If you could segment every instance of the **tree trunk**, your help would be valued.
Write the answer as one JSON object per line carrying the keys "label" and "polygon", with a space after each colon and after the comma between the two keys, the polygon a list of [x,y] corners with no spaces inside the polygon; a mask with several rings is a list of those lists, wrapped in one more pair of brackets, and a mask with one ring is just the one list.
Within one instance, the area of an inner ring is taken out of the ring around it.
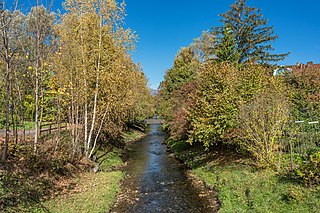
{"label": "tree trunk", "polygon": [[94,99],[94,106],[93,110],[92,121],[90,131],[88,137],[86,152],[86,156],[88,157],[92,136],[95,124],[95,122],[97,111],[97,103],[98,93],[99,81],[99,77],[97,73],[96,82],[96,89]]}
{"label": "tree trunk", "polygon": [[88,157],[90,159],[93,153],[96,146],[97,141],[101,131],[104,121],[105,118],[108,111],[108,107],[106,107],[106,109],[104,113],[102,120],[101,118],[100,126],[95,138],[93,146],[90,153]]}
{"label": "tree trunk", "polygon": [[[96,71],[97,72],[96,75],[95,94],[94,99],[94,106],[92,120],[90,132],[88,137],[87,150],[91,149],[90,148],[91,141],[93,132],[94,129],[97,112],[97,102],[99,90],[99,79],[100,71],[101,55],[102,37],[102,18],[101,16],[100,25],[99,39],[98,50],[98,57]],[[89,157],[88,152],[85,154]]]}
{"label": "tree trunk", "polygon": [[10,93],[9,74],[9,64],[7,61],[6,66],[6,131],[4,147],[2,158],[2,160],[7,160],[8,154],[9,134],[10,131],[9,126],[9,113],[10,109],[9,104]]}
{"label": "tree trunk", "polygon": [[39,118],[38,120],[39,112],[39,87],[38,82],[39,84],[38,73],[38,69],[36,66],[36,76],[35,93],[35,125],[34,142],[33,153],[36,154],[37,150],[38,141],[39,123]]}

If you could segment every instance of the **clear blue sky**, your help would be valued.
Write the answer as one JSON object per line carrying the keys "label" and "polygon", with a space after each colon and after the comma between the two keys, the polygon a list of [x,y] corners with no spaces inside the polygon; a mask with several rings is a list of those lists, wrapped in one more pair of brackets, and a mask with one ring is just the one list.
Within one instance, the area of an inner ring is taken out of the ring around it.
{"label": "clear blue sky", "polygon": [[[135,62],[140,62],[149,80],[149,86],[155,89],[163,79],[164,71],[171,67],[174,58],[180,48],[184,46],[188,46],[195,38],[200,36],[202,31],[210,29],[212,27],[220,25],[218,15],[227,11],[234,0],[203,0],[199,1],[183,0],[160,0],[156,1],[148,0],[126,0],[127,10],[126,26],[136,31],[139,36],[136,52],[133,53],[133,58]],[[248,0],[248,5],[262,9],[262,14],[270,20],[268,24],[274,26],[275,33],[280,37],[274,44],[277,53],[291,52],[287,59],[279,64],[294,64],[298,62],[305,63],[309,61],[320,63],[320,1],[312,0]],[[30,7],[36,0],[19,0],[26,7]],[[62,0],[54,0],[54,9],[61,8],[61,4]]]}

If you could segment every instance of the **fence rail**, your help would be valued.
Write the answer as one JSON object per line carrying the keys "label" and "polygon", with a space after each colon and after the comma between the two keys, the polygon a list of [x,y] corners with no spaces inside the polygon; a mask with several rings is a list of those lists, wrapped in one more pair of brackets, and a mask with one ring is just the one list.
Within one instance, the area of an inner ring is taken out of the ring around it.
{"label": "fence rail", "polygon": [[290,162],[291,168],[294,168],[296,163],[294,159],[303,159],[309,155],[312,152],[320,148],[320,125],[319,121],[305,121],[302,120],[293,122],[291,126],[290,124],[289,132],[286,132],[281,139],[281,144],[285,146],[283,147],[285,152],[282,154],[290,154]]}
{"label": "fence rail", "polygon": [[49,134],[53,133],[51,132],[58,129],[66,129],[68,125],[65,123],[59,124],[52,122],[53,123],[49,123],[43,124],[41,125],[40,128],[39,134],[42,135],[47,132]]}

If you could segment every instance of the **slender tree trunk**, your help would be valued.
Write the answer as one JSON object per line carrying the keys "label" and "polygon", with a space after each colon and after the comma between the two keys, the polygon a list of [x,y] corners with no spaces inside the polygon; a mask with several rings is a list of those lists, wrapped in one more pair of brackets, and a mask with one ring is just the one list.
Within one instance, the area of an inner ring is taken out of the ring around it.
{"label": "slender tree trunk", "polygon": [[4,147],[2,158],[2,160],[6,160],[8,156],[8,152],[9,136],[10,129],[9,128],[9,109],[10,111],[9,102],[10,94],[9,94],[10,89],[9,78],[10,80],[9,73],[9,64],[7,61],[6,66],[6,131]]}
{"label": "slender tree trunk", "polygon": [[3,151],[2,160],[6,160],[8,156],[8,151],[9,153],[8,147],[10,136],[9,137],[10,131],[10,127],[9,123],[10,123],[9,117],[10,109],[10,61],[11,60],[9,52],[8,34],[7,27],[8,23],[6,23],[4,15],[2,10],[1,17],[1,34],[2,38],[3,46],[4,53],[3,51],[5,66],[6,73],[5,76],[6,96],[5,106],[6,104],[6,130],[4,147]]}
{"label": "slender tree trunk", "polygon": [[[82,21],[80,21],[81,26],[80,29],[80,33],[81,47],[82,65],[83,68],[82,69],[84,84],[84,106],[84,137],[83,146],[85,155],[87,156],[88,152],[87,146],[88,134],[88,108],[87,89],[87,73],[85,61],[85,55],[83,47],[84,46],[83,31],[82,25]],[[80,17],[82,14],[81,12]]]}
{"label": "slender tree trunk", "polygon": [[97,103],[98,93],[99,81],[99,77],[97,73],[96,82],[96,88],[94,98],[94,105],[92,119],[90,131],[88,137],[87,146],[86,150],[87,150],[86,156],[88,156],[89,153],[88,152],[90,148],[91,141],[94,128],[95,124],[95,122],[97,111]]}
{"label": "slender tree trunk", "polygon": [[34,143],[33,152],[35,155],[37,151],[39,132],[39,76],[39,67],[40,61],[39,63],[40,41],[40,36],[38,31],[37,40],[36,54],[35,73],[36,77],[35,82],[35,124]]}
{"label": "slender tree trunk", "polygon": [[39,84],[38,73],[38,68],[36,68],[36,73],[35,96],[35,125],[34,142],[33,153],[36,154],[38,142],[39,123],[39,118],[38,120],[39,112],[39,87],[38,82]]}
{"label": "slender tree trunk", "polygon": [[[41,98],[41,100],[39,104],[40,105],[40,109],[39,122],[39,128],[41,131],[41,128],[43,121],[44,105],[44,94],[42,89],[40,85],[39,90],[40,90],[39,93],[40,93],[39,98]],[[42,80],[39,81],[42,82]]]}
{"label": "slender tree trunk", "polygon": [[[87,146],[87,150],[91,149],[90,148],[92,137],[93,131],[94,129],[97,112],[97,102],[99,90],[99,81],[100,71],[101,55],[102,37],[102,18],[101,16],[100,25],[99,39],[98,50],[98,57],[96,71],[96,77],[95,91],[94,100],[94,104],[92,120],[90,132],[88,138]],[[89,157],[88,153],[85,154]]]}
{"label": "slender tree trunk", "polygon": [[96,146],[97,141],[101,131],[102,127],[104,123],[105,118],[108,111],[108,107],[106,107],[106,109],[104,113],[102,120],[101,118],[100,126],[96,135],[93,146],[90,153],[88,157],[90,159],[93,153]]}
{"label": "slender tree trunk", "polygon": [[21,124],[23,128],[23,132],[22,141],[25,142],[25,121],[24,112],[25,114],[24,110],[22,98],[20,87],[19,85],[17,75],[16,78],[16,86],[18,93],[19,100],[19,104],[20,110],[19,108],[20,113],[19,111],[21,118]]}
{"label": "slender tree trunk", "polygon": [[[11,119],[12,129],[13,137],[15,140],[16,136],[15,129],[16,129],[16,125],[14,115],[15,106],[12,100],[11,102],[11,110],[10,108],[11,112]],[[12,91],[10,88],[10,94],[11,94],[10,96],[12,97]]]}
{"label": "slender tree trunk", "polygon": [[[39,96],[40,88],[39,90],[40,84],[39,86],[40,70],[40,48],[41,36],[40,27],[38,21],[40,20],[37,20],[36,23],[36,39],[35,58],[35,73],[36,77],[35,82],[35,126],[34,141],[33,154],[35,155],[37,151],[38,142],[39,132]],[[37,4],[38,6],[38,2],[37,0]]]}
{"label": "slender tree trunk", "polygon": [[26,134],[25,121],[24,112],[22,112],[22,119],[23,133],[23,139],[22,137],[23,143],[25,143],[26,138]]}
{"label": "slender tree trunk", "polygon": [[77,103],[76,109],[76,113],[75,128],[74,126],[75,130],[75,146],[73,156],[73,158],[78,150],[79,153],[79,131],[80,133],[79,128],[79,123],[80,125],[79,118],[80,114],[79,113],[79,107]]}
{"label": "slender tree trunk", "polygon": [[87,148],[88,132],[88,109],[87,98],[85,98],[85,102],[84,109],[85,113],[84,118],[84,152],[86,156],[88,152]]}

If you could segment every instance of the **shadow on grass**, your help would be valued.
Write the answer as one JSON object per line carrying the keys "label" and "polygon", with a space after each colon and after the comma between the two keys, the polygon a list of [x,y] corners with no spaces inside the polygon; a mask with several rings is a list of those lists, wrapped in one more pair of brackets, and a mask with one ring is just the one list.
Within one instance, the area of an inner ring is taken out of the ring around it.
{"label": "shadow on grass", "polygon": [[278,174],[277,177],[279,183],[283,183],[286,184],[288,183],[298,185],[303,185],[303,181],[292,171],[293,172],[282,173]]}
{"label": "shadow on grass", "polygon": [[66,183],[68,179],[76,174],[77,168],[68,163],[64,164],[65,163],[49,157],[39,156],[28,157],[21,157],[20,160],[14,158],[4,163],[1,161],[0,168],[0,211],[9,212],[29,212],[35,209],[41,210],[41,212],[49,212],[45,207],[41,205],[42,201],[49,198],[53,195],[63,194],[66,188]]}
{"label": "shadow on grass", "polygon": [[206,150],[201,144],[197,144],[191,145],[185,141],[173,141],[169,139],[167,142],[170,151],[174,153],[174,154],[180,161],[184,163],[189,167],[194,169],[205,166],[208,167],[213,166],[221,166],[236,162],[240,162],[249,157],[245,154],[243,154],[236,151],[238,147],[231,146],[227,144],[219,144],[210,148],[210,149]]}
{"label": "shadow on grass", "polygon": [[0,193],[0,207],[3,211],[8,212],[21,212],[25,211],[30,208],[36,206],[41,209],[45,212],[48,212],[44,207],[39,204],[43,197],[49,196],[51,191],[53,187],[52,181],[48,179],[41,177],[30,176],[26,174],[20,173],[7,173],[0,176],[1,185],[2,185]]}

